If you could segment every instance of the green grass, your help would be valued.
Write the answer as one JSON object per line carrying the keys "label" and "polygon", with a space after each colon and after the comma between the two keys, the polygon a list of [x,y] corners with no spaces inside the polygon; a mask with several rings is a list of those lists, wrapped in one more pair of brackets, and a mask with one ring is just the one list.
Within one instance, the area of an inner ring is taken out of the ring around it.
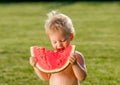
{"label": "green grass", "polygon": [[53,9],[58,10],[66,14],[70,17],[72,18],[74,25],[76,29],[76,35],[74,40],[72,43],[76,45],[78,50],[84,54],[88,72],[88,76],[86,80],[80,84],[83,85],[119,85],[120,83],[120,10],[120,3],[118,2],[103,2],[105,3],[99,2],[93,2],[89,3],[85,2],[61,3],[46,3],[40,2],[42,3],[17,3],[11,4],[13,3],[0,4],[0,85],[48,85],[48,82],[44,82],[39,79],[34,72],[32,68],[29,64],[29,59],[30,55],[29,48],[30,46],[37,45],[46,47],[50,49],[52,48],[50,43],[47,37],[44,32],[44,22],[47,17],[46,14]]}

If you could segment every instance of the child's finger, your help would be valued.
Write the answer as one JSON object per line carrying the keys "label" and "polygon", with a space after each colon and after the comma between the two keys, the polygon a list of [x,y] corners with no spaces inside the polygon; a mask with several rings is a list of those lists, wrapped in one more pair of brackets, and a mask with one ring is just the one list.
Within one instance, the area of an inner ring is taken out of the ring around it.
{"label": "child's finger", "polygon": [[71,64],[75,64],[76,62],[76,57],[72,56],[69,58],[69,60]]}
{"label": "child's finger", "polygon": [[36,62],[34,57],[30,57],[30,64],[33,66],[35,66]]}

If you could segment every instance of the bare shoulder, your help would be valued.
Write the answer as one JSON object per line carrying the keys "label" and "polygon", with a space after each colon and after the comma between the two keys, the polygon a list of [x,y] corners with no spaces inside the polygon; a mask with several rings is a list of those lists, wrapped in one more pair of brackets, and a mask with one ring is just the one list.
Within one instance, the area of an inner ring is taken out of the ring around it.
{"label": "bare shoulder", "polygon": [[79,51],[75,51],[75,54],[77,58],[81,58],[84,59],[84,55],[80,52]]}
{"label": "bare shoulder", "polygon": [[82,66],[84,63],[84,56],[81,52],[77,51],[75,51],[76,59],[77,57],[77,62],[81,64]]}

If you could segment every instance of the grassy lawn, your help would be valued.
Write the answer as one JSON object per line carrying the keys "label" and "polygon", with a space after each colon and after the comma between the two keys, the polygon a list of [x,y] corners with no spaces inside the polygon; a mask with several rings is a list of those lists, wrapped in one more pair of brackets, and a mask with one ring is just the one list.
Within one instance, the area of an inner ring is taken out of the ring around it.
{"label": "grassy lawn", "polygon": [[93,2],[89,3],[85,2],[61,3],[46,3],[40,2],[38,3],[8,3],[4,4],[0,3],[0,85],[48,85],[48,82],[44,82],[39,79],[34,72],[32,68],[29,64],[29,60],[30,54],[29,50],[30,46],[36,45],[41,46],[47,47],[48,49],[52,49],[51,45],[47,37],[44,32],[44,23],[46,18],[47,18],[46,14],[53,9],[58,10],[66,14],[73,19],[74,26],[76,29],[76,35],[74,40],[72,43],[76,45],[78,50],[84,54],[88,72],[88,76],[86,80],[80,84],[83,85],[119,85],[120,83],[120,3],[118,2]]}

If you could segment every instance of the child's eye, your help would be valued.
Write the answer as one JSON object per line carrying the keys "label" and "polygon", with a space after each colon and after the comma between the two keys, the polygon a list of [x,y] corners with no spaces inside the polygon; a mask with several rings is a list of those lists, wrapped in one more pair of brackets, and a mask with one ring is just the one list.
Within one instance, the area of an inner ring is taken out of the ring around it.
{"label": "child's eye", "polygon": [[55,44],[56,42],[57,41],[53,41],[51,42]]}
{"label": "child's eye", "polygon": [[61,40],[61,42],[65,42],[67,40],[65,39],[63,40]]}
{"label": "child's eye", "polygon": [[58,42],[54,41],[53,44],[54,42],[54,44]]}

